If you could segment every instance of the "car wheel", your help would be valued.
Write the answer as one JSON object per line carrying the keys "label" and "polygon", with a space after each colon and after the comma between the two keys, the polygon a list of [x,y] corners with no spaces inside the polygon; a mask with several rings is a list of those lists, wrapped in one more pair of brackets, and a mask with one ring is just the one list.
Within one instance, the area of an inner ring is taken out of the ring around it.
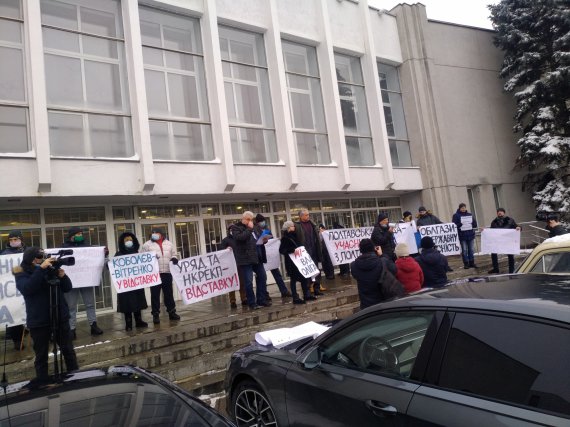
{"label": "car wheel", "polygon": [[245,426],[268,426],[277,427],[278,425],[274,411],[270,404],[268,399],[258,385],[252,381],[244,381],[239,384],[232,395],[232,408],[235,421],[238,427]]}

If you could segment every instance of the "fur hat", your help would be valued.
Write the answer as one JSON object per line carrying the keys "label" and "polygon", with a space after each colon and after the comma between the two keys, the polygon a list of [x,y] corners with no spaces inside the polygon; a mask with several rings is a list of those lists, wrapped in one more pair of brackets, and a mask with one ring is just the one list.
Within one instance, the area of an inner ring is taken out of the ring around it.
{"label": "fur hat", "polygon": [[359,248],[361,253],[370,253],[375,252],[375,246],[371,239],[367,238],[365,238],[361,240],[359,244]]}
{"label": "fur hat", "polygon": [[264,221],[265,221],[265,217],[261,214],[258,213],[255,218],[255,222],[258,223]]}
{"label": "fur hat", "polygon": [[405,243],[398,243],[395,248],[395,252],[398,258],[403,257],[409,256],[410,255],[408,245]]}
{"label": "fur hat", "polygon": [[12,230],[9,234],[9,238],[16,238],[23,239],[23,235],[21,230]]}
{"label": "fur hat", "polygon": [[378,215],[377,222],[378,223],[379,223],[385,219],[389,218],[387,217],[389,216],[385,213],[381,213]]}
{"label": "fur hat", "polygon": [[282,228],[283,231],[287,231],[290,227],[295,226],[294,222],[290,221],[285,221],[282,227]]}
{"label": "fur hat", "polygon": [[430,236],[426,236],[421,239],[421,248],[424,249],[430,249],[435,247],[435,244],[433,240]]}

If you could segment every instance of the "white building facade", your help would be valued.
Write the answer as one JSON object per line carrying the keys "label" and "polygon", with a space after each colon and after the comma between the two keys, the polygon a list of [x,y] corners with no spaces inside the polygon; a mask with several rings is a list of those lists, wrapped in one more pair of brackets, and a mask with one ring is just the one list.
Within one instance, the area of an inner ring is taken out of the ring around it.
{"label": "white building facade", "polygon": [[[148,0],[0,0],[0,162],[4,183],[0,192],[0,236],[4,243],[10,230],[22,229],[27,245],[58,247],[70,225],[83,227],[91,244],[107,245],[113,254],[121,231],[133,231],[144,242],[153,226],[163,227],[183,257],[216,250],[228,226],[246,209],[267,216],[276,235],[285,219],[295,219],[299,207],[310,209],[314,222],[349,227],[373,225],[378,212],[388,212],[395,222],[406,209],[415,213],[420,203],[430,207],[443,219],[450,217],[458,202],[467,201],[482,219],[490,221],[498,202],[521,216],[529,207],[529,197],[519,192],[521,177],[511,172],[515,154],[510,120],[514,106],[501,90],[497,73],[501,59],[488,31],[428,21],[423,5],[400,5],[389,14],[370,7],[365,0]],[[97,291],[97,308],[112,309],[115,297],[106,280]]]}

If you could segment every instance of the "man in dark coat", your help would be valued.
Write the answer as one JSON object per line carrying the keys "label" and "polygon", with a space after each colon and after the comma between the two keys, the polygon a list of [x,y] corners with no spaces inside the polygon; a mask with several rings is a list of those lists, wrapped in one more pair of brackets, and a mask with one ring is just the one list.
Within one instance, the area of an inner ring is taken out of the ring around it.
{"label": "man in dark coat", "polygon": [[418,207],[418,213],[416,223],[417,227],[429,225],[434,225],[443,223],[442,221],[430,211],[423,206]]}
{"label": "man in dark coat", "polygon": [[[13,270],[18,291],[23,295],[26,307],[27,323],[32,338],[35,355],[35,367],[37,379],[42,382],[48,379],[48,356],[50,340],[53,331],[55,335],[55,339],[62,353],[68,371],[78,370],[77,360],[71,340],[69,321],[69,309],[63,294],[69,292],[72,288],[72,282],[62,269],[53,270],[52,265],[56,258],[45,259],[43,249],[36,247],[30,247],[24,252],[22,263]],[[59,323],[52,326],[52,316],[50,304],[51,300],[57,300]],[[50,280],[57,280],[58,284],[50,285]]]}
{"label": "man in dark coat", "polygon": [[[148,327],[148,323],[142,320],[141,310],[148,308],[144,289],[138,289],[130,291],[117,294],[118,305],[117,311],[124,314],[126,331],[131,331],[133,327],[132,319],[134,314],[135,324],[136,328],[144,328]],[[115,255],[116,256],[135,254],[139,252],[140,244],[136,236],[130,232],[124,232],[119,236],[118,243],[119,249]]]}
{"label": "man in dark coat", "polygon": [[421,239],[421,253],[416,259],[422,269],[424,276],[424,282],[423,286],[432,288],[443,287],[447,282],[447,272],[452,271],[452,270],[449,266],[447,258],[436,249],[433,239],[428,236],[426,236]]}
{"label": "man in dark coat", "polygon": [[[225,238],[221,242],[221,249],[225,249],[230,248],[233,254],[236,261],[236,265],[237,267],[236,248],[236,242],[231,233],[231,225],[227,230],[227,234]],[[240,298],[242,306],[248,306],[247,297],[245,289],[245,284],[244,280],[242,276],[242,271],[238,266],[238,278],[240,287],[239,290]],[[230,306],[233,310],[237,308],[236,295],[235,291],[231,291],[227,294],[229,295]]]}
{"label": "man in dark coat", "polygon": [[[231,226],[230,232],[236,243],[235,252],[235,257],[238,269],[241,269],[242,278],[244,278],[247,301],[250,309],[257,309],[263,306],[270,306],[271,304],[266,297],[266,275],[263,264],[260,262],[257,250],[257,243],[260,236],[255,236],[254,232],[253,213],[250,211],[245,211],[242,215],[241,221]],[[256,277],[256,294],[253,290],[253,275],[255,271]]]}
{"label": "man in dark coat", "polygon": [[394,251],[396,246],[394,236],[394,231],[393,227],[389,226],[389,220],[387,214],[381,212],[378,216],[376,225],[374,227],[371,238],[375,246],[379,246],[382,250],[382,254],[394,261],[396,259]]}
{"label": "man in dark coat", "polygon": [[[491,224],[491,228],[506,229],[513,229],[520,230],[521,228],[516,224],[515,220],[507,216],[504,208],[497,208],[497,217],[493,220]],[[488,272],[490,274],[500,273],[499,272],[498,254],[492,252],[491,257],[492,261],[493,269]],[[514,256],[513,254],[508,254],[508,263],[509,273],[513,273],[515,265]]]}
{"label": "man in dark coat", "polygon": [[[69,307],[70,317],[70,326],[72,339],[76,339],[76,318],[79,295],[81,295],[85,308],[87,314],[87,318],[90,325],[91,335],[100,335],[104,333],[98,326],[96,321],[95,298],[94,287],[80,287],[70,290],[65,296]],[[87,247],[83,233],[83,231],[78,227],[72,227],[68,230],[67,239],[62,245],[63,248],[72,248]]]}
{"label": "man in dark coat", "polygon": [[325,277],[330,280],[334,280],[335,276],[334,275],[334,267],[331,259],[325,244],[323,240],[322,232],[327,230],[324,224],[319,224],[319,231],[321,242],[322,252],[323,258],[322,262],[323,272],[325,273]]}
{"label": "man in dark coat", "polygon": [[467,209],[465,203],[460,203],[456,212],[453,216],[452,221],[457,227],[459,240],[461,244],[463,261],[465,269],[473,268],[477,268],[474,259],[474,254],[475,230],[478,226],[475,217]]}
{"label": "man in dark coat", "polygon": [[[291,221],[285,221],[282,228],[282,236],[279,250],[280,254],[284,256],[286,270],[287,274],[290,278],[290,288],[293,299],[293,304],[305,304],[307,300],[316,300],[316,298],[310,294],[309,285],[309,280],[303,276],[289,255],[295,251],[300,245],[298,241],[298,235],[296,232],[296,225]],[[303,299],[300,298],[297,292],[296,282],[299,281],[302,289]]]}
{"label": "man in dark coat", "polygon": [[[322,243],[317,225],[310,219],[310,215],[308,209],[303,209],[299,211],[299,217],[300,221],[295,223],[295,231],[297,235],[297,240],[300,245],[305,247],[306,251],[308,252],[316,266],[320,269],[322,266],[323,257],[322,252]],[[319,274],[314,278],[313,287],[315,296],[322,295],[321,283],[321,275],[319,270]]]}
{"label": "man in dark coat", "polygon": [[357,280],[357,284],[360,301],[360,308],[363,309],[399,295],[393,295],[387,292],[387,289],[379,282],[385,267],[394,275],[396,274],[395,264],[387,257],[383,257],[381,249],[377,246],[376,247],[371,239],[365,238],[360,241],[359,248],[361,253],[359,257],[351,263],[351,274]]}
{"label": "man in dark coat", "polygon": [[547,214],[547,221],[546,230],[549,231],[549,238],[570,233],[559,221],[559,215],[551,213]]}
{"label": "man in dark coat", "polygon": [[[19,230],[12,230],[9,234],[9,240],[8,244],[4,250],[0,254],[1,255],[10,255],[22,253],[25,251],[26,247],[24,243],[23,233]],[[20,350],[24,348],[22,341],[23,334],[25,329],[24,325],[15,325],[7,328],[7,337],[11,338],[14,344],[14,350]]]}

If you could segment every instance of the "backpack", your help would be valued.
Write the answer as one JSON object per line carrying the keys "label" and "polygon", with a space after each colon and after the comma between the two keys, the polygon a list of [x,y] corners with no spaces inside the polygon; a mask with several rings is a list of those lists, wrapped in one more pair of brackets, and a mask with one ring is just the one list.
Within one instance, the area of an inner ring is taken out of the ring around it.
{"label": "backpack", "polygon": [[378,280],[378,284],[380,285],[382,296],[382,301],[384,301],[403,296],[405,295],[405,289],[401,282],[397,280],[397,279],[393,274],[388,268],[385,259],[381,258],[382,268],[382,272]]}

